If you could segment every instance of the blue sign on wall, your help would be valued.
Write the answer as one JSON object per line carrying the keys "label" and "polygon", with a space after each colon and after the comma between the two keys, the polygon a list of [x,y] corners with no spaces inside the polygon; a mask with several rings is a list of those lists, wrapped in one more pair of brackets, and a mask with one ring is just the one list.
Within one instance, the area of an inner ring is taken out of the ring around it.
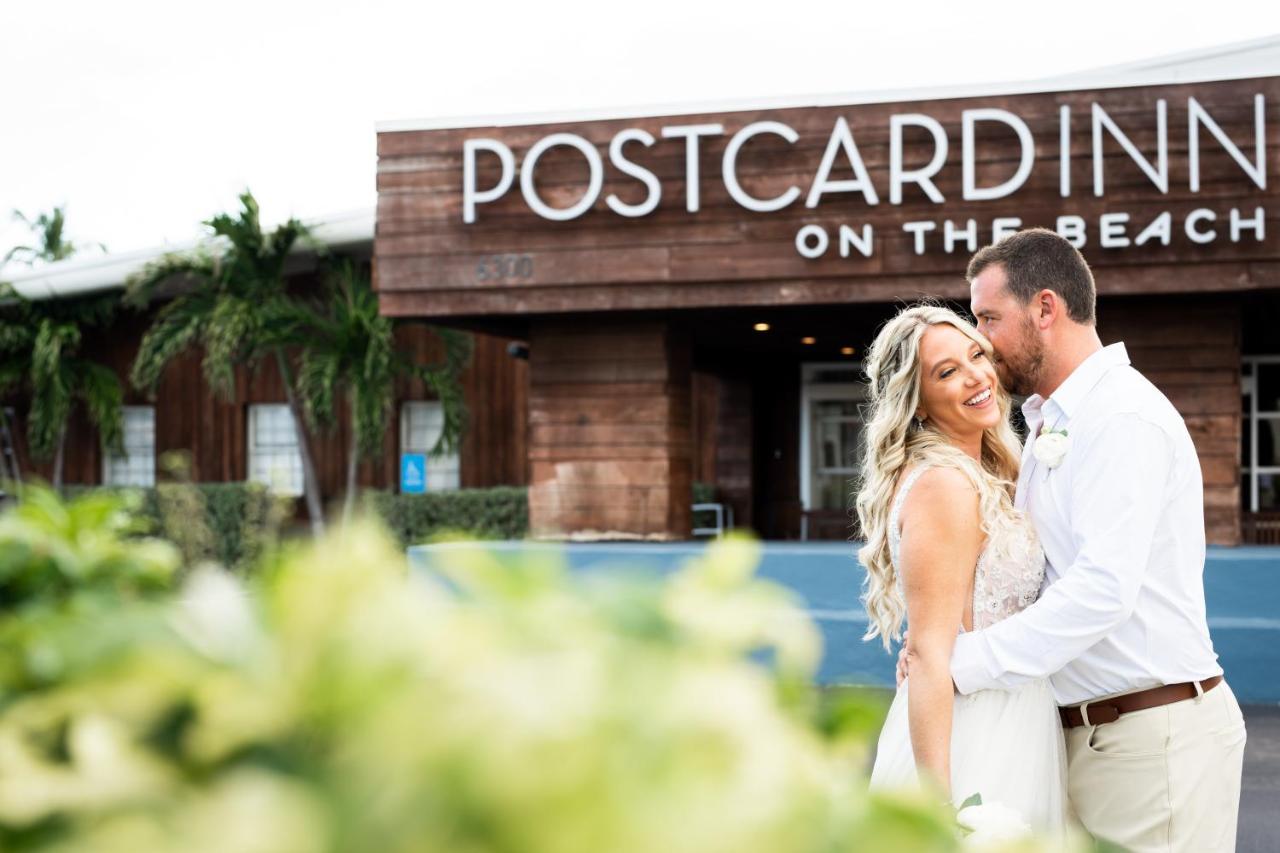
{"label": "blue sign on wall", "polygon": [[418,453],[402,453],[400,480],[400,492],[408,494],[420,494],[426,492],[426,455]]}

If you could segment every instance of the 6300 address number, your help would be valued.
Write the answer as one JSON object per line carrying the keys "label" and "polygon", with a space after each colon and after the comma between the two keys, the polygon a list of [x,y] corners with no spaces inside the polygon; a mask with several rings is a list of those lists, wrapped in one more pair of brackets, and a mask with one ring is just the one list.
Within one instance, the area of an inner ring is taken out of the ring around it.
{"label": "6300 address number", "polygon": [[476,268],[476,276],[479,281],[486,281],[516,278],[528,279],[533,277],[534,269],[533,258],[526,254],[500,254],[479,257]]}

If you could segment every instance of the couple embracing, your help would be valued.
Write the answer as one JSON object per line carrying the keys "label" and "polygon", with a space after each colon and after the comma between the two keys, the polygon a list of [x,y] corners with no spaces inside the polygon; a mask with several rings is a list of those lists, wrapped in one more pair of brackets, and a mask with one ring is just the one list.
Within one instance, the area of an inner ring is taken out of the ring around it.
{"label": "couple embracing", "polygon": [[[890,789],[928,780],[957,803],[976,793],[1019,812],[1034,828],[1053,834],[1076,821],[1094,836],[1136,851],[1221,851],[1234,849],[1245,736],[1243,716],[1219,665],[1208,632],[1203,585],[1205,549],[1202,478],[1195,449],[1182,418],[1162,393],[1131,366],[1122,342],[1103,347],[1095,328],[1096,289],[1091,271],[1078,250],[1053,232],[1033,228],[978,251],[967,269],[976,328],[950,310],[928,305],[906,308],[881,330],[865,361],[872,402],[857,510],[866,544],[859,555],[867,570],[868,638],[899,639],[909,625],[899,663],[899,687],[881,735],[871,785]],[[1009,422],[1010,394],[1023,395],[1027,437],[1021,448]]]}

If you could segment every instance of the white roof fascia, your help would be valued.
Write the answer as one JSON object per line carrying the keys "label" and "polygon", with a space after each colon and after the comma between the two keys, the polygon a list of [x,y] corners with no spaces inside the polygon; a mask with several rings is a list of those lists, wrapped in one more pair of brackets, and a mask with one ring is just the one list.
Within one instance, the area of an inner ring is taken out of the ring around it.
{"label": "white roof fascia", "polygon": [[[1158,72],[1176,77],[1185,72],[1225,63],[1234,67],[1237,73],[1221,79],[1241,79],[1250,77],[1280,75],[1280,35],[1271,35],[1252,40],[1158,56],[1126,63],[1083,70],[1056,78],[1063,82],[1103,76],[1138,76]],[[1169,82],[1185,82],[1179,78]]]}
{"label": "white roof fascia", "polygon": [[[0,273],[0,281],[8,281],[19,295],[31,300],[72,297],[121,288],[130,276],[139,272],[148,264],[168,254],[190,252],[204,245],[212,245],[214,241],[194,242],[118,254],[70,259],[46,265],[18,275]],[[374,231],[375,211],[370,208],[306,222],[314,240],[332,248],[349,248],[371,243]],[[298,255],[310,252],[309,245],[299,244],[294,250]]]}
{"label": "white roof fascia", "polygon": [[[471,129],[608,120],[647,118],[772,109],[851,106],[867,104],[1044,93],[1080,89],[1099,89],[1226,80],[1280,75],[1280,35],[1251,41],[1219,46],[1119,65],[1027,81],[983,83],[765,98],[735,99],[723,101],[479,116],[381,121],[375,124],[377,133],[455,129]],[[1259,60],[1240,62],[1238,68],[1230,67],[1233,62],[1251,53],[1261,54]]]}

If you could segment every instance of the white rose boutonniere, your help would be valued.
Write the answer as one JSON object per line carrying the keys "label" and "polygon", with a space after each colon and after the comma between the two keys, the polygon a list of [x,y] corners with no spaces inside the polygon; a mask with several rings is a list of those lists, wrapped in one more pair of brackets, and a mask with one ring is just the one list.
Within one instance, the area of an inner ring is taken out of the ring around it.
{"label": "white rose boutonniere", "polygon": [[1055,469],[1060,466],[1071,446],[1071,441],[1066,430],[1052,430],[1046,425],[1042,429],[1033,446],[1033,453],[1036,459],[1051,469]]}

